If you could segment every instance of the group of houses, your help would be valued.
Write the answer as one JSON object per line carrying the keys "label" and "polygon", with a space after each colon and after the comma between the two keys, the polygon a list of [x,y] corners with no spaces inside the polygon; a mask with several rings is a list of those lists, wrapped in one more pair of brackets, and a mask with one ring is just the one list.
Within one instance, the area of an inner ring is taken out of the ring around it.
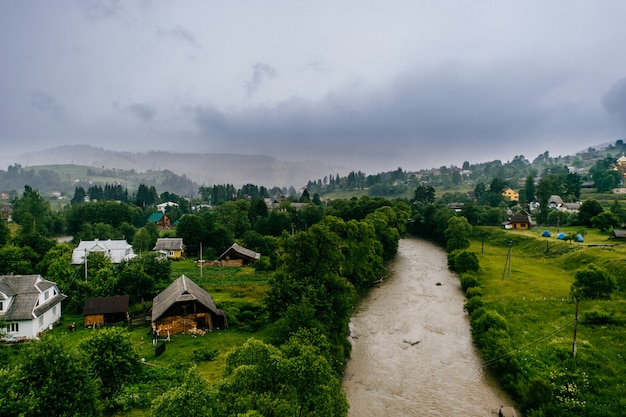
{"label": "group of houses", "polygon": [[[40,275],[0,275],[0,338],[10,341],[18,341],[36,338],[60,322],[62,310],[62,301],[68,297],[60,291],[56,283],[46,280]],[[210,294],[183,274],[153,299],[151,315],[153,334],[167,335],[227,328],[228,324],[224,311],[217,308]],[[98,327],[130,320],[128,295],[110,297],[86,298],[83,310],[83,326],[88,327]],[[135,257],[132,247],[124,240],[94,240],[81,242],[73,252],[72,263],[77,265],[84,264],[89,253],[101,253],[115,264]],[[234,243],[218,258],[218,264],[225,266],[237,266],[250,264],[260,258],[260,254]],[[184,246],[182,238],[160,238],[153,249],[165,257],[176,259],[184,257]]]}
{"label": "group of houses", "polygon": [[[61,293],[56,283],[46,280],[39,275],[0,275],[0,319],[6,324],[1,338],[7,341],[19,341],[37,338],[60,321],[62,312],[62,301],[68,297]],[[224,329],[228,327],[225,312],[217,307],[211,295],[186,276],[182,275],[153,299],[151,321],[154,334],[167,335]],[[106,325],[129,321],[129,296],[122,296],[89,298],[85,300],[83,311],[83,327],[95,328]]]}

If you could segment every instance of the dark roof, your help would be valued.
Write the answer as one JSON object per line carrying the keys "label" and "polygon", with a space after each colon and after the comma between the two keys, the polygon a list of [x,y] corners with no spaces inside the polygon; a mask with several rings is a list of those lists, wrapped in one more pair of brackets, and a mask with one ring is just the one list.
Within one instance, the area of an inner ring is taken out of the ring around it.
{"label": "dark roof", "polygon": [[129,296],[125,295],[121,296],[92,298],[86,298],[83,311],[83,316],[90,315],[125,313],[128,311],[129,303]]}
{"label": "dark roof", "polygon": [[184,275],[182,275],[174,281],[162,292],[155,297],[153,301],[152,312],[152,322],[158,320],[170,307],[176,303],[182,302],[195,301],[203,305],[217,315],[224,315],[223,311],[217,308],[210,294]]}
{"label": "dark roof", "polygon": [[222,259],[227,256],[231,256],[236,255],[235,257],[240,258],[247,258],[252,260],[256,260],[260,259],[260,253],[245,248],[235,243],[228,248],[225,252],[220,255],[219,259]]}
{"label": "dark roof", "polygon": [[168,251],[171,250],[180,250],[184,249],[183,238],[158,238],[155,246],[153,250],[157,251],[162,250]]}
{"label": "dark roof", "polygon": [[611,237],[618,238],[626,238],[626,230],[619,229],[617,230],[614,229],[611,233]]}
{"label": "dark roof", "polygon": [[46,290],[57,285],[53,282],[45,280],[39,275],[4,275],[0,277],[0,291],[12,299],[8,310],[1,316],[5,321],[20,320],[31,320],[39,316],[53,307],[68,297],[57,291],[57,295],[52,295],[49,299],[38,306],[39,295]]}

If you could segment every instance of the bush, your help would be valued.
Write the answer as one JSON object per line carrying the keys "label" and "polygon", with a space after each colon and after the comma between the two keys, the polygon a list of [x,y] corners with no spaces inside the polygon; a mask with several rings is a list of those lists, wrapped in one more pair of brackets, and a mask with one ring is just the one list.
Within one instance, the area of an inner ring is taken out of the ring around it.
{"label": "bush", "polygon": [[193,351],[192,357],[195,362],[207,361],[211,361],[215,360],[219,353],[219,349],[207,346],[200,349],[197,349]]}
{"label": "bush", "polygon": [[484,306],[484,304],[481,297],[477,296],[476,296],[469,298],[467,302],[464,305],[464,311],[468,312],[470,314],[474,311]]}
{"label": "bush", "polygon": [[613,314],[605,311],[597,310],[592,310],[584,313],[584,322],[591,324],[611,324],[615,322],[615,318]]}
{"label": "bush", "polygon": [[479,287],[475,287],[477,286],[468,288],[466,292],[465,291],[466,296],[468,299],[476,296],[481,297],[482,295],[482,289]]}
{"label": "bush", "polygon": [[581,299],[585,299],[608,298],[613,291],[617,288],[617,284],[615,278],[610,275],[605,269],[592,264],[591,264],[586,267],[578,270],[575,275],[575,280],[571,287],[571,293],[574,298]]}
{"label": "bush", "polygon": [[467,292],[469,288],[479,287],[479,283],[478,281],[474,276],[470,275],[465,275],[460,278],[461,287],[464,292]]}
{"label": "bush", "polygon": [[456,256],[455,261],[455,271],[459,273],[470,272],[475,272],[479,270],[479,262],[478,258],[474,252],[463,250]]}

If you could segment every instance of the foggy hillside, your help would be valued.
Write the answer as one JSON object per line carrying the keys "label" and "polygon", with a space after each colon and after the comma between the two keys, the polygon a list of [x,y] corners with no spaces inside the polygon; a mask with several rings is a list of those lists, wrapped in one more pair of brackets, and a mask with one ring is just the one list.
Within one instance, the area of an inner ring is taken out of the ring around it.
{"label": "foggy hillside", "polygon": [[344,167],[332,166],[317,161],[284,161],[265,155],[217,154],[177,153],[158,151],[150,151],[143,153],[120,152],[85,145],[57,146],[50,149],[22,154],[9,160],[1,160],[5,167],[17,162],[25,167],[30,166],[54,164],[71,164],[128,170],[133,169],[138,172],[153,170],[169,170],[179,175],[185,175],[200,184],[208,185],[229,183],[237,186],[249,183],[270,187],[275,186],[285,187],[292,186],[297,188],[306,184],[309,180],[337,174],[345,175],[348,169]]}

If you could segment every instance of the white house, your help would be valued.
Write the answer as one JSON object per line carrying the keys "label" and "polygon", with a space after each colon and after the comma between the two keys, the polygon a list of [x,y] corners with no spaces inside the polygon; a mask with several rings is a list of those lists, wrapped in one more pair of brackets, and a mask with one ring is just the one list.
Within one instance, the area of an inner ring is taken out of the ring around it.
{"label": "white house", "polygon": [[129,259],[136,257],[132,247],[126,240],[111,240],[111,239],[103,241],[97,239],[92,241],[81,241],[76,249],[74,249],[71,263],[75,265],[83,264],[85,256],[90,253],[97,252],[103,253],[111,262],[116,264]]}
{"label": "white house", "polygon": [[168,201],[168,202],[161,203],[156,206],[159,211],[163,213],[165,213],[167,208],[172,207],[177,207],[180,205],[177,203]]}
{"label": "white house", "polygon": [[0,275],[0,319],[6,322],[7,326],[2,333],[5,333],[4,337],[10,340],[31,339],[37,337],[46,330],[51,329],[54,323],[60,320],[61,314],[61,302],[68,297],[62,294],[55,283],[44,279],[39,275]]}

